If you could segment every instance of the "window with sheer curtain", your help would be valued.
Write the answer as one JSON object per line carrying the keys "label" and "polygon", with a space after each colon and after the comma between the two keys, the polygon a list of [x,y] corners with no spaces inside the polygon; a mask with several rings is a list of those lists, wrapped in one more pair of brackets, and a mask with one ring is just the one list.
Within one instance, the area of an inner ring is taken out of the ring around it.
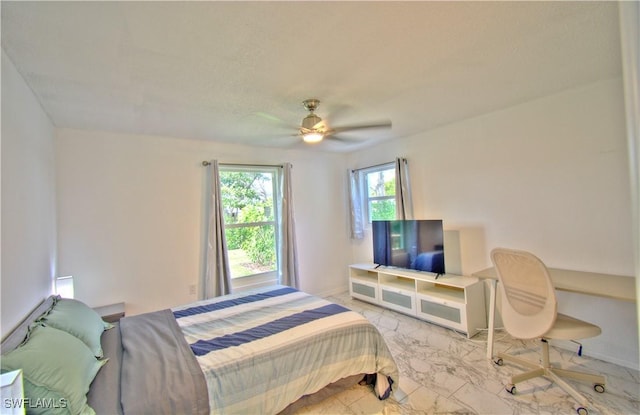
{"label": "window with sheer curtain", "polygon": [[364,187],[365,203],[364,205],[365,213],[369,223],[374,220],[391,220],[396,218],[396,191],[396,176],[394,162],[361,170],[362,183]]}
{"label": "window with sheer curtain", "polygon": [[413,211],[408,163],[406,158],[396,158],[395,161],[365,168],[348,171],[349,178],[351,233],[353,239],[364,239],[365,222],[369,224],[375,220],[413,219]]}

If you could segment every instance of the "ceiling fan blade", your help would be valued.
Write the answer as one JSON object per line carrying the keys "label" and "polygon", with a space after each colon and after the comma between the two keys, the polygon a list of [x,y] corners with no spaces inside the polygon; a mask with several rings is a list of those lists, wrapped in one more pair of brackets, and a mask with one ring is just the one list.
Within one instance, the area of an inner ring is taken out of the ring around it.
{"label": "ceiling fan blade", "polygon": [[[251,122],[259,122],[269,128],[295,129],[300,127],[288,121],[286,121],[272,114],[264,112],[254,112],[247,116],[247,120]],[[263,124],[266,122],[268,124]]]}
{"label": "ceiling fan blade", "polygon": [[293,135],[297,135],[301,136],[301,135],[313,133],[318,132],[316,129],[311,129],[303,127],[298,127],[298,132],[295,134]]}
{"label": "ceiling fan blade", "polygon": [[392,124],[390,120],[386,120],[388,121],[384,121],[373,123],[362,124],[346,126],[332,128],[332,131],[336,133],[358,130],[367,129],[388,128],[392,128]]}
{"label": "ceiling fan blade", "polygon": [[259,117],[275,123],[283,123],[285,122],[278,117],[268,113],[259,111],[258,112],[254,112],[253,114]]}
{"label": "ceiling fan blade", "polygon": [[346,143],[358,143],[363,141],[358,139],[332,134],[327,134],[329,135],[325,135],[325,139],[333,140]]}

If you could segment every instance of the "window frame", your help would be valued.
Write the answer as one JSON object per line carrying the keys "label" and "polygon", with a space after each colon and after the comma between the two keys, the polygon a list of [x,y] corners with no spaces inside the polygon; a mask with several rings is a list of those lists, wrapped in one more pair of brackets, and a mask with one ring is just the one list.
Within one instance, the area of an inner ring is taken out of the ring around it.
{"label": "window frame", "polygon": [[[274,246],[276,258],[273,270],[256,273],[237,277],[231,276],[231,282],[234,289],[253,286],[271,284],[276,283],[280,271],[279,268],[281,263],[279,245],[281,221],[280,208],[280,199],[281,195],[280,186],[282,172],[280,166],[225,164],[220,164],[220,186],[222,189],[222,175],[226,172],[231,172],[264,173],[271,174],[271,182],[273,219],[267,221],[234,223],[228,224],[223,217],[223,223],[225,235],[226,236],[227,229],[234,229],[265,226],[273,226],[274,232]],[[227,247],[227,256],[229,251]]]}
{"label": "window frame", "polygon": [[389,200],[393,200],[397,216],[396,194],[394,190],[394,194],[389,196],[369,196],[369,184],[367,178],[369,174],[383,171],[392,170],[394,177],[394,187],[397,186],[397,181],[395,164],[392,160],[392,162],[385,163],[361,169],[358,172],[360,176],[359,182],[361,187],[360,192],[362,196],[363,208],[363,214],[367,220],[366,224],[370,225],[372,221],[370,205],[372,201]]}

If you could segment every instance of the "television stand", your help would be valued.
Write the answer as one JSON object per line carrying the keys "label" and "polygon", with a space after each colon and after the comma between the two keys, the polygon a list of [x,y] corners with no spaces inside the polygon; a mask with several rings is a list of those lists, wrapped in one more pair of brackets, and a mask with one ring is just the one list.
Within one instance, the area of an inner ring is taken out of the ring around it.
{"label": "television stand", "polygon": [[384,267],[373,264],[355,264],[349,266],[349,279],[350,295],[355,298],[387,308],[464,333],[470,338],[487,326],[484,295],[484,285],[480,278],[447,274],[436,275],[404,269]]}

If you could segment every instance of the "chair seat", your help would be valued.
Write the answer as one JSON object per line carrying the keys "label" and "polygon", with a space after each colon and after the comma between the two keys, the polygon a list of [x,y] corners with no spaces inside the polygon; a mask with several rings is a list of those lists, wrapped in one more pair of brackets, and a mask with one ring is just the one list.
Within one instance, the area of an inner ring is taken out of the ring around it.
{"label": "chair seat", "polygon": [[551,339],[574,340],[588,338],[597,336],[601,334],[601,328],[593,324],[562,314],[558,313],[557,318],[552,328],[542,336],[545,338]]}

